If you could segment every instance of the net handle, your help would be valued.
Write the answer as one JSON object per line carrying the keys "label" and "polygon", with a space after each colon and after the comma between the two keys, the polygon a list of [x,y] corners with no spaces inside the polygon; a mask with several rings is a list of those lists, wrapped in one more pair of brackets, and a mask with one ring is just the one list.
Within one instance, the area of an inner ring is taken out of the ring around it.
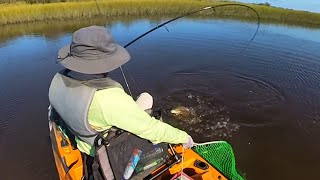
{"label": "net handle", "polygon": [[200,146],[212,144],[222,143],[226,143],[226,141],[210,141],[212,142],[198,143],[194,143],[193,146]]}

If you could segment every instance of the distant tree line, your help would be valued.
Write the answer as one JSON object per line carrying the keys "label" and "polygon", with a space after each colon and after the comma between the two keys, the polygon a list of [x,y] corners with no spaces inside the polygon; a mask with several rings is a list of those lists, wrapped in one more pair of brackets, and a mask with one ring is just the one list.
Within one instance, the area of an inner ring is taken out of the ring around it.
{"label": "distant tree line", "polygon": [[258,5],[271,6],[271,4],[267,2],[263,3],[258,3]]}

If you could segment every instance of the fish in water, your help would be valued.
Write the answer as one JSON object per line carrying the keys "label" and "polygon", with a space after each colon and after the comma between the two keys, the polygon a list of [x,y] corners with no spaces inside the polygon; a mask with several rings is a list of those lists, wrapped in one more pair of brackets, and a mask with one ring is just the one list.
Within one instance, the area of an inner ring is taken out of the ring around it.
{"label": "fish in water", "polygon": [[189,108],[184,106],[178,106],[174,108],[169,112],[175,116],[179,116],[190,117],[195,115],[195,112],[193,108]]}
{"label": "fish in water", "polygon": [[185,130],[198,140],[203,141],[215,139],[227,138],[232,136],[239,129],[239,125],[235,124],[230,121],[230,116],[228,108],[222,103],[213,97],[209,95],[202,93],[188,90],[186,91],[180,91],[173,93],[169,96],[163,99],[163,103],[162,106],[164,110],[163,118],[171,124],[177,127]]}

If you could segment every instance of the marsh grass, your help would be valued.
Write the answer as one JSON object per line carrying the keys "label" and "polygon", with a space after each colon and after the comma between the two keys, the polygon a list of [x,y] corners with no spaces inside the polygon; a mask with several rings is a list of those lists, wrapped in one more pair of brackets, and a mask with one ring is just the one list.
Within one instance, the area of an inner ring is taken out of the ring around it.
{"label": "marsh grass", "polygon": [[[66,2],[43,4],[26,4],[22,3],[14,4],[0,4],[0,25],[8,24],[37,21],[60,20],[92,18],[100,15],[97,7],[95,1],[87,0],[89,1]],[[195,0],[98,0],[100,11],[105,18],[118,17],[140,17],[173,16],[185,13],[196,8],[221,4],[225,4],[226,2],[217,1]],[[261,17],[262,21],[272,21],[280,23],[301,25],[320,26],[320,14],[307,12],[283,9],[260,5],[249,5],[257,10]],[[254,13],[247,8],[232,6],[234,7],[225,7],[217,8],[215,12],[209,10],[196,16],[206,16],[243,19],[255,19],[256,17]]]}

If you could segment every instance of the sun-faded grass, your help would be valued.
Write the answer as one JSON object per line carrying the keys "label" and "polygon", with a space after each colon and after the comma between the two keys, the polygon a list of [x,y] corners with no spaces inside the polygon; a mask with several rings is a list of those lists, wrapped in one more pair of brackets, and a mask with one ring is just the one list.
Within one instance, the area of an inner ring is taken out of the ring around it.
{"label": "sun-faded grass", "polygon": [[[86,1],[84,2],[71,2],[61,3],[39,4],[29,4],[7,5],[0,5],[0,24],[9,24],[14,23],[36,21],[56,19],[60,20],[78,18],[88,18],[100,15],[97,7],[95,1]],[[188,0],[182,1],[184,0],[98,0],[100,10],[103,15],[108,17],[123,16],[139,16],[143,15],[148,16],[153,15],[151,16],[166,14],[176,14],[187,11],[195,7],[200,7],[208,3],[206,2]]]}
{"label": "sun-faded grass", "polygon": [[[88,0],[90,1],[66,2],[43,4],[26,4],[22,3],[16,4],[0,4],[0,25],[8,24],[37,21],[60,20],[90,18],[100,15],[95,1]],[[104,17],[129,17],[140,16],[144,17],[171,16],[182,14],[194,9],[207,6],[212,6],[220,4],[224,4],[227,2],[200,0],[97,0],[101,12]],[[249,5],[258,11],[263,21],[273,21],[279,23],[302,25],[320,26],[320,14],[301,11],[290,10],[260,5]],[[233,6],[231,7],[217,8],[215,12],[211,11],[207,11],[201,15],[208,15],[218,17],[224,17],[252,19],[256,18],[255,14],[247,8]]]}

